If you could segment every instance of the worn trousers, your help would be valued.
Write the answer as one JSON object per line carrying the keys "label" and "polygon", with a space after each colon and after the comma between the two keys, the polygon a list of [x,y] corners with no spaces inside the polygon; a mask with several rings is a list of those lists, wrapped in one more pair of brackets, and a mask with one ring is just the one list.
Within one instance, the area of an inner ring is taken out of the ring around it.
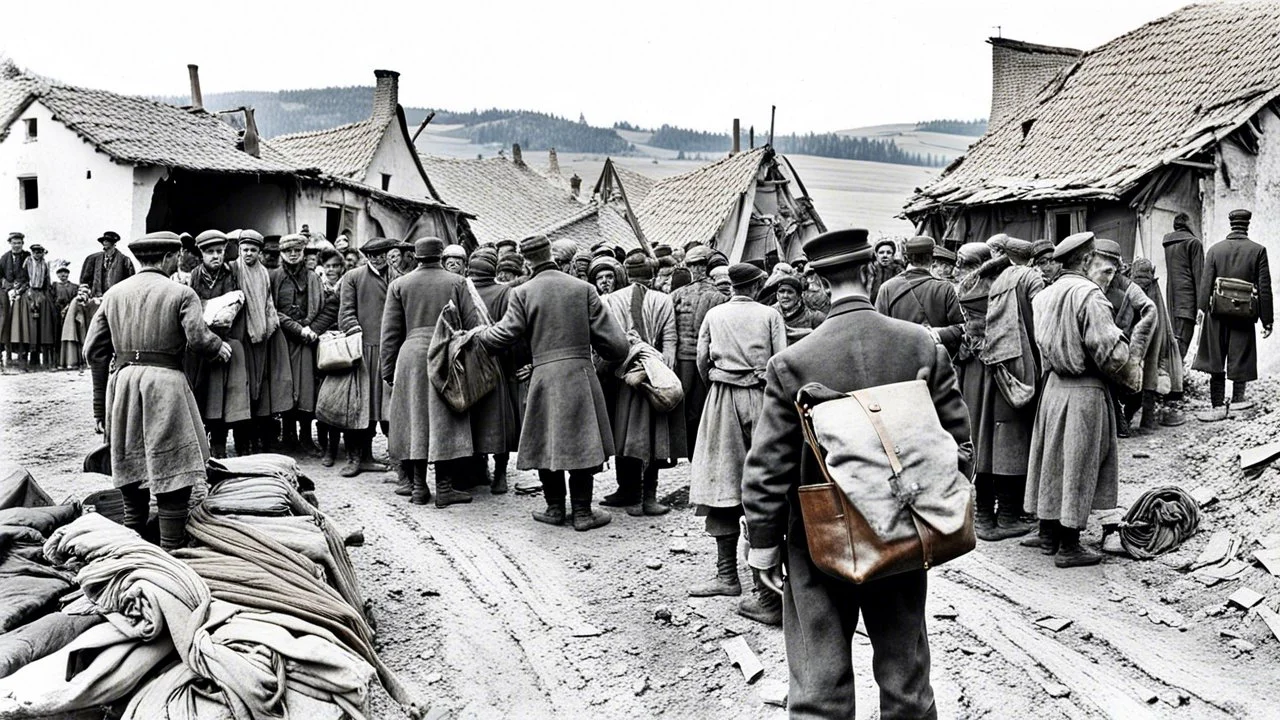
{"label": "worn trousers", "polygon": [[934,720],[938,716],[930,680],[930,656],[925,613],[927,579],[925,570],[903,573],[857,585],[833,578],[814,566],[808,552],[803,531],[795,532],[799,522],[792,522],[792,536],[787,545],[789,575],[783,592],[783,627],[789,671],[789,717],[795,719],[855,718],[855,684],[852,663],[852,639],[861,613],[873,651],[872,672],[880,691],[880,717],[884,720]]}

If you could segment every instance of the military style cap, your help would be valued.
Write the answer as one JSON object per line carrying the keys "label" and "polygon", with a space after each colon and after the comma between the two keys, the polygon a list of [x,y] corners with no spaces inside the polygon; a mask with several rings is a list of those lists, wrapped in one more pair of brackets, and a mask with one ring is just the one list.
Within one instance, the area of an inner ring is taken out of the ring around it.
{"label": "military style cap", "polygon": [[629,278],[634,279],[651,279],[654,275],[654,269],[649,259],[642,253],[633,253],[627,256],[624,263],[625,270]]}
{"label": "military style cap", "polygon": [[496,273],[498,261],[496,253],[491,251],[487,252],[478,251],[472,254],[468,267],[468,272],[471,277],[492,278]]}
{"label": "military style cap", "polygon": [[215,229],[211,229],[202,232],[194,238],[194,242],[197,248],[202,250],[216,245],[226,245],[228,238],[224,233]]}
{"label": "military style cap", "polygon": [[926,236],[918,236],[908,239],[905,243],[905,253],[920,253],[931,252],[934,248],[936,243],[933,238]]}
{"label": "military style cap", "polygon": [[20,232],[10,232],[8,236],[8,240],[21,239],[25,239],[24,233]]}
{"label": "military style cap", "polygon": [[450,244],[443,249],[442,258],[453,258],[460,259],[465,261],[468,258],[464,247],[456,244]]}
{"label": "military style cap", "polygon": [[1038,258],[1046,254],[1051,254],[1054,249],[1054,245],[1049,239],[1038,239],[1032,243],[1032,259]]}
{"label": "military style cap", "polygon": [[710,249],[703,245],[697,244],[692,247],[686,252],[685,261],[685,265],[706,264],[710,260],[712,253]]}
{"label": "military style cap", "polygon": [[[825,269],[833,269],[853,263],[870,261],[875,253],[868,241],[868,231],[864,229],[846,229],[823,233],[807,241],[803,246],[804,253],[809,259],[809,266],[820,272]],[[891,240],[883,240],[877,243],[877,248],[887,242],[893,244]]]}
{"label": "military style cap", "polygon": [[1103,238],[1096,238],[1094,248],[1096,253],[1107,256],[1118,261],[1122,261],[1122,250],[1120,245],[1116,241]]}
{"label": "military style cap", "polygon": [[933,252],[933,257],[935,261],[939,260],[945,262],[953,264],[957,261],[957,253],[954,251],[949,249],[944,246],[939,245],[934,247]]}
{"label": "military style cap", "polygon": [[1089,244],[1093,243],[1095,236],[1093,232],[1086,231],[1068,236],[1055,246],[1053,257],[1055,259],[1060,259]]}
{"label": "military style cap", "polygon": [[278,246],[281,252],[293,249],[305,249],[307,242],[306,237],[300,234],[290,234],[280,238]]}
{"label": "military style cap", "polygon": [[117,243],[121,240],[119,234],[111,230],[105,232],[98,238],[98,242],[108,242]]}
{"label": "military style cap", "polygon": [[1229,224],[1232,230],[1242,232],[1247,230],[1250,224],[1252,213],[1245,209],[1238,209],[1230,212],[1228,216]]}
{"label": "military style cap", "polygon": [[240,244],[248,244],[255,245],[260,248],[263,248],[265,244],[264,237],[256,231],[251,229],[239,230],[239,240]]}
{"label": "military style cap", "polygon": [[375,237],[359,248],[360,252],[367,256],[369,255],[384,254],[391,249],[399,247],[399,242],[388,238]]}
{"label": "military style cap", "polygon": [[175,233],[167,231],[161,231],[148,234],[129,243],[128,248],[134,254],[150,255],[165,254],[172,252],[179,252],[182,248],[181,238]]}
{"label": "military style cap", "polygon": [[417,240],[414,244],[414,254],[417,259],[422,260],[428,260],[437,259],[441,257],[445,250],[445,246],[443,240],[433,237],[425,237]]}

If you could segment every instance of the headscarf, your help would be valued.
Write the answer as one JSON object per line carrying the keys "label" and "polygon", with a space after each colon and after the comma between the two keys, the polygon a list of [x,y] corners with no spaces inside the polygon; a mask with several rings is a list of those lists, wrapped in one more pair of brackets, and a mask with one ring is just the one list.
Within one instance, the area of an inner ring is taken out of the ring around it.
{"label": "headscarf", "polygon": [[42,290],[48,288],[49,271],[48,262],[42,259],[37,260],[34,255],[29,253],[25,262],[24,266],[28,279],[28,287],[35,290]]}

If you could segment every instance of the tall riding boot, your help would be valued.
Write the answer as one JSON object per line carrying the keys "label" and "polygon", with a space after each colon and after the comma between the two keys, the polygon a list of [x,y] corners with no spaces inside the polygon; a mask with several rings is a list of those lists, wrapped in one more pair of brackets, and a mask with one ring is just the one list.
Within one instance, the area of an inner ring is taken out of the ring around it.
{"label": "tall riding boot", "polygon": [[363,446],[363,433],[358,431],[346,431],[345,436],[346,458],[346,465],[339,471],[342,477],[355,477],[361,473],[360,453]]}
{"label": "tall riding boot", "polygon": [[1232,409],[1239,410],[1246,410],[1251,409],[1257,404],[1254,402],[1246,398],[1247,381],[1236,381],[1232,380],[1232,397],[1230,405]]}
{"label": "tall riding boot", "polygon": [[1158,397],[1155,391],[1143,391],[1141,408],[1142,416],[1140,428],[1144,430],[1156,430],[1159,426],[1159,422],[1157,418],[1157,403]]}
{"label": "tall riding boot", "polygon": [[1082,547],[1079,540],[1081,531],[1077,529],[1062,527],[1060,530],[1061,544],[1054,562],[1057,567],[1062,568],[1089,566],[1099,564],[1102,559],[1102,555]]}
{"label": "tall riding boot", "polygon": [[419,460],[411,462],[411,488],[410,503],[420,505],[426,505],[433,499],[427,479],[429,461]]}
{"label": "tall riding boot", "polygon": [[608,513],[593,509],[592,505],[593,485],[593,475],[587,472],[579,471],[572,471],[569,476],[570,497],[573,517],[573,526],[576,531],[586,531],[604,526],[610,523],[612,518]]}
{"label": "tall riding boot", "polygon": [[490,493],[496,495],[508,493],[507,468],[510,456],[509,453],[494,454],[494,466],[492,480],[490,486]]}
{"label": "tall riding boot", "polygon": [[[287,414],[282,417],[283,429],[280,450],[283,454],[290,455],[295,455],[298,450],[298,431],[296,419],[292,414]],[[263,430],[268,430],[265,426]]]}
{"label": "tall riding boot", "polygon": [[1053,555],[1058,552],[1060,544],[1060,526],[1057,520],[1043,520],[1039,520],[1039,527],[1037,535],[1025,538],[1019,544],[1024,547],[1030,547],[1040,549],[1042,554]]}
{"label": "tall riding boot", "polygon": [[1228,410],[1225,404],[1226,378],[1224,373],[1210,373],[1210,393],[1211,409],[1196,414],[1197,419],[1204,422],[1217,422],[1227,419]]}
{"label": "tall riding boot", "polygon": [[975,504],[975,532],[978,538],[988,541],[1000,540],[996,535],[996,500],[994,476],[988,473],[977,473],[974,480],[976,497]]}
{"label": "tall riding boot", "polygon": [[999,502],[995,526],[991,539],[999,540],[1026,535],[1035,528],[1035,523],[1022,519],[1022,506],[1026,480],[1026,476],[998,475],[994,477],[996,488],[996,494]]}
{"label": "tall riding boot", "polygon": [[715,579],[689,587],[688,594],[693,597],[728,596],[740,596],[742,592],[738,571],[736,552],[739,534],[716,536],[717,550],[716,574]]}
{"label": "tall riding boot", "polygon": [[298,423],[299,445],[300,451],[313,457],[318,457],[322,455],[322,451],[319,445],[313,440],[312,429],[312,421],[309,413],[299,413],[298,418]]}
{"label": "tall riding boot", "polygon": [[539,470],[538,473],[547,507],[545,511],[535,511],[531,514],[535,520],[552,525],[564,525],[566,520],[566,512],[565,507],[566,491],[565,476],[564,471]]}
{"label": "tall riding boot", "polygon": [[405,460],[399,463],[397,467],[397,483],[394,493],[399,496],[410,496],[413,492],[413,465],[413,461]]}
{"label": "tall riding boot", "polygon": [[665,515],[670,511],[670,507],[659,503],[657,499],[658,474],[659,470],[657,466],[651,463],[643,472],[642,483],[642,493],[641,502],[626,508],[626,512],[632,516],[654,516]]}
{"label": "tall riding boot", "polygon": [[227,439],[228,431],[224,422],[218,421],[209,421],[208,426],[210,437],[210,452],[212,457],[218,459],[225,459],[227,450]]}
{"label": "tall riding boot", "polygon": [[258,440],[261,452],[266,453],[272,453],[276,451],[280,432],[279,424],[275,418],[270,415],[261,419],[259,423],[259,429]]}
{"label": "tall riding boot", "polygon": [[642,496],[641,486],[642,482],[641,477],[643,469],[643,462],[637,459],[618,456],[615,465],[618,488],[615,492],[603,497],[600,504],[607,507],[628,507],[641,502]]}
{"label": "tall riding boot", "polygon": [[469,463],[469,459],[442,461],[435,464],[436,483],[435,504],[437,508],[444,508],[453,504],[468,503],[472,502],[472,496],[468,493],[453,488],[453,478],[455,474]]}
{"label": "tall riding boot", "polygon": [[753,569],[753,591],[740,602],[737,611],[739,615],[766,625],[777,626],[782,625],[782,597],[765,586],[759,578],[759,571]]}

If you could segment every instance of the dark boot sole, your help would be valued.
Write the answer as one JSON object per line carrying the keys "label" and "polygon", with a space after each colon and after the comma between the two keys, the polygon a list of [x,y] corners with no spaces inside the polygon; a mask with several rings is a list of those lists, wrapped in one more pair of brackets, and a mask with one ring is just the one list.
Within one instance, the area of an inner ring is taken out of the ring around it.
{"label": "dark boot sole", "polygon": [[710,585],[697,588],[691,588],[687,591],[688,597],[739,597],[743,594],[741,585],[726,585],[728,584],[713,589]]}
{"label": "dark boot sole", "polygon": [[758,612],[744,610],[740,607],[737,611],[738,615],[762,624],[777,627],[782,626],[782,618],[780,609],[777,614],[766,612]]}
{"label": "dark boot sole", "polygon": [[633,505],[626,508],[626,513],[631,516],[635,517],[656,516],[664,515],[670,513],[670,508],[666,506],[649,506]]}

